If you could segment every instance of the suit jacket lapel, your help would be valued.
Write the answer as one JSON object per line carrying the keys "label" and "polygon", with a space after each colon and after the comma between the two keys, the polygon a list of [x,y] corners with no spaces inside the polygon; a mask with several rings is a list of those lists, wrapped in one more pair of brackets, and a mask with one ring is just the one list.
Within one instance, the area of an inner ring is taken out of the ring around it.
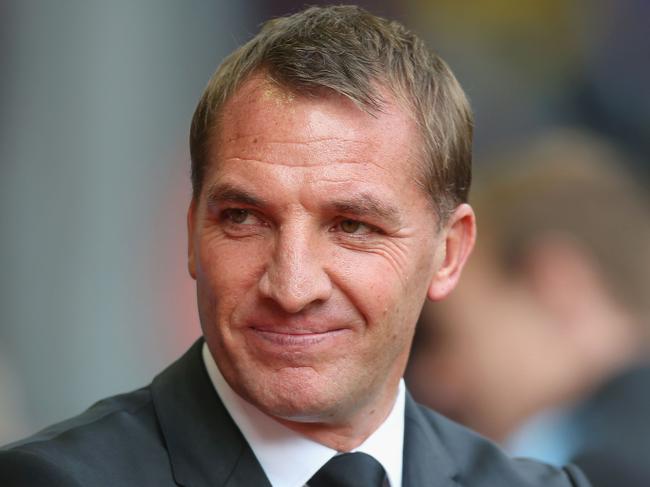
{"label": "suit jacket lapel", "polygon": [[[204,366],[201,355],[202,340],[198,340],[185,355],[155,378],[151,387],[154,405],[164,439],[166,443],[175,480],[181,485],[189,487],[246,487],[250,486],[271,487],[259,463],[238,428],[229,415],[215,391]],[[405,411],[405,425],[403,487],[450,487],[454,485],[455,465],[436,433],[434,426],[407,392]]]}
{"label": "suit jacket lapel", "polygon": [[198,340],[185,355],[154,379],[151,389],[156,412],[168,450],[174,477],[179,484],[190,487],[251,486],[271,487],[252,451],[220,400],[206,372],[201,355],[202,340]]}
{"label": "suit jacket lapel", "polygon": [[405,426],[403,476],[403,487],[450,487],[457,484],[454,480],[457,469],[450,455],[444,447],[431,422],[419,408],[407,391],[405,410]]}

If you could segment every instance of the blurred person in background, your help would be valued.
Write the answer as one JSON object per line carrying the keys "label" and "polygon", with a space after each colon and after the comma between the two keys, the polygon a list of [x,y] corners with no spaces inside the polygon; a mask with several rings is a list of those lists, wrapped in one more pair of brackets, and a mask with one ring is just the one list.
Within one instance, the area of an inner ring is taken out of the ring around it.
{"label": "blurred person in background", "polygon": [[511,448],[515,453],[535,455],[560,463],[571,460],[581,466],[596,487],[650,486],[650,368],[648,364],[650,335],[650,209],[645,192],[623,168],[624,159],[613,147],[587,133],[561,129],[505,156],[477,181],[472,202],[477,212],[479,243],[458,287],[444,303],[426,304],[420,319],[406,378],[415,398]]}

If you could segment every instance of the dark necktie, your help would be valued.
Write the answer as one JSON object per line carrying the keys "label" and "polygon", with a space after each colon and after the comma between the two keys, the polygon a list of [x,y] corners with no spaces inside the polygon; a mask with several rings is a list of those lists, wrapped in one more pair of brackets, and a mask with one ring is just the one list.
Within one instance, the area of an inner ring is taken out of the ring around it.
{"label": "dark necktie", "polygon": [[380,463],[371,456],[364,453],[357,452],[355,453],[346,453],[338,455],[329,460],[306,484],[310,487],[381,487],[386,475],[384,469]]}

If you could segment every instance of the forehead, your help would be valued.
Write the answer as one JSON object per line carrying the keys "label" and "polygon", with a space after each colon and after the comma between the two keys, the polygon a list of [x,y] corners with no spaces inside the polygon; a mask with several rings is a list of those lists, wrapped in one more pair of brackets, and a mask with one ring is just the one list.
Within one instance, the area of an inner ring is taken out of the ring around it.
{"label": "forehead", "polygon": [[[214,161],[229,156],[220,150],[234,146],[240,149],[246,145],[253,155],[268,156],[269,144],[308,144],[313,148],[327,151],[332,163],[339,162],[343,159],[352,159],[358,162],[368,162],[374,155],[392,156],[399,153],[399,165],[385,169],[414,174],[421,151],[420,133],[409,112],[403,109],[387,89],[379,88],[380,94],[386,101],[381,112],[369,113],[361,109],[351,100],[326,88],[317,89],[305,94],[292,91],[270,80],[263,73],[251,77],[236,91],[223,107],[219,122],[213,134]],[[307,165],[317,161],[304,160],[292,162]],[[289,160],[272,161],[291,165]]]}
{"label": "forehead", "polygon": [[241,189],[269,203],[283,206],[298,203],[306,208],[330,204],[334,201],[356,201],[355,207],[363,199],[371,199],[402,214],[401,220],[417,221],[422,216],[436,214],[420,177],[419,158],[421,144],[417,125],[405,110],[386,93],[386,103],[381,112],[371,115],[345,97],[326,89],[307,95],[290,92],[261,76],[249,78],[224,106],[218,127],[214,131],[205,175],[204,194],[214,193],[215,187],[231,186]]}

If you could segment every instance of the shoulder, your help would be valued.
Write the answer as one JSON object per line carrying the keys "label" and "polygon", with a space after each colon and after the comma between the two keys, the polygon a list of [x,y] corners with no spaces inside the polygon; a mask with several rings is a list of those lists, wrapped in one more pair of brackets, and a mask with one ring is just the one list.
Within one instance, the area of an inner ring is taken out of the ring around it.
{"label": "shoulder", "polygon": [[14,449],[8,450],[0,451],[0,485],[7,487],[16,487],[39,486],[45,485],[53,487],[75,487],[80,485],[76,480],[67,474],[51,459],[28,450]]}
{"label": "shoulder", "polygon": [[149,389],[145,388],[139,390],[100,401],[78,416],[50,427],[26,439],[0,449],[0,486],[33,486],[47,485],[58,486],[99,485],[98,478],[116,478],[116,473],[123,469],[132,470],[134,464],[146,454],[148,460],[157,453],[164,456],[163,444],[156,419]]}
{"label": "shoulder", "polygon": [[456,472],[454,477],[459,486],[485,487],[497,485],[501,487],[590,487],[589,483],[580,470],[574,466],[559,468],[529,459],[513,459],[499,447],[487,439],[425,407],[417,405],[405,419],[410,422],[419,423],[419,427],[429,428],[441,443],[454,464]]}

